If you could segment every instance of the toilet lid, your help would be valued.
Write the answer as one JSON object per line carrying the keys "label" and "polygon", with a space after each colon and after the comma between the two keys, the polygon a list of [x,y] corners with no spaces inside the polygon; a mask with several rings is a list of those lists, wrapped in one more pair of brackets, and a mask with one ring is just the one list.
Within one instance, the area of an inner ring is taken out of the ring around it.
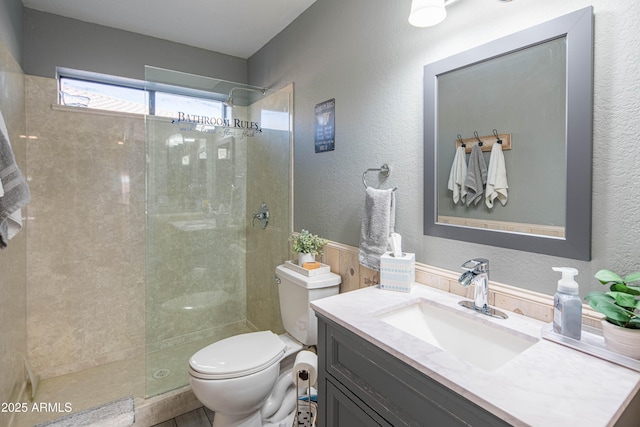
{"label": "toilet lid", "polygon": [[200,350],[190,358],[190,364],[192,375],[202,378],[211,379],[218,379],[233,378],[248,375],[262,370],[281,359],[287,346],[277,335],[270,331],[261,331],[233,336],[214,343]]}

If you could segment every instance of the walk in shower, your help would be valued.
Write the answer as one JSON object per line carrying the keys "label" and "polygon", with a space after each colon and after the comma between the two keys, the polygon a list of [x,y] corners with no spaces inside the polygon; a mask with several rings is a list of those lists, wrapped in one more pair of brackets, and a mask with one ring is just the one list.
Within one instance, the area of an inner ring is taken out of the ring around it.
{"label": "walk in shower", "polygon": [[[67,90],[58,79],[24,75],[26,131],[15,132],[16,147],[27,152],[25,171],[32,194],[25,231],[26,285],[24,351],[35,374],[41,377],[35,398],[37,402],[68,402],[76,412],[127,396],[135,396],[137,407],[161,402],[172,408],[180,407],[171,400],[182,392],[166,393],[188,384],[188,359],[197,350],[224,337],[253,330],[282,332],[274,268],[289,257],[288,236],[291,230],[292,85],[270,89],[263,95],[261,88],[154,68],[146,69],[146,92],[151,103],[104,95],[79,85],[74,94],[87,101],[81,104],[58,103]],[[16,415],[16,427],[30,426],[61,416],[55,413],[30,412]],[[270,214],[267,228],[251,217],[266,203]],[[232,92],[234,107],[223,105]],[[20,123],[9,122],[10,130]]]}
{"label": "walk in shower", "polygon": [[[146,397],[154,396],[188,384],[188,358],[204,346],[229,336],[261,329],[281,330],[278,300],[273,278],[274,268],[288,257],[287,237],[291,229],[290,187],[291,167],[291,110],[292,90],[290,86],[276,91],[151,67],[146,67],[147,93],[155,110],[145,117],[146,151],[146,241],[145,249],[146,315]],[[268,223],[255,220],[252,215],[260,210],[264,202],[270,214]]]}

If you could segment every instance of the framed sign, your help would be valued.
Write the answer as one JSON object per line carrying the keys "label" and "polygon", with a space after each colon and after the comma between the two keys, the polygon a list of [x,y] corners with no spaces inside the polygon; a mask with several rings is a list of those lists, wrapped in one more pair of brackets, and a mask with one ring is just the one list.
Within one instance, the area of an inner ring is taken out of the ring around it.
{"label": "framed sign", "polygon": [[316,120],[315,125],[315,152],[317,153],[331,151],[335,150],[335,99],[332,99],[315,105],[315,116]]}

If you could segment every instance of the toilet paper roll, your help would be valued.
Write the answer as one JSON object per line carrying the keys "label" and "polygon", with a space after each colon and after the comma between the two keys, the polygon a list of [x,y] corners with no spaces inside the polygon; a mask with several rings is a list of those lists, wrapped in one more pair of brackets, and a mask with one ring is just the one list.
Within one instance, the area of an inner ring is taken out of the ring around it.
{"label": "toilet paper roll", "polygon": [[[294,384],[298,383],[300,385],[304,385],[308,384],[312,385],[316,383],[317,379],[317,355],[311,351],[303,350],[298,353],[296,357],[292,371],[292,379]],[[307,371],[307,375],[304,375],[303,371]]]}

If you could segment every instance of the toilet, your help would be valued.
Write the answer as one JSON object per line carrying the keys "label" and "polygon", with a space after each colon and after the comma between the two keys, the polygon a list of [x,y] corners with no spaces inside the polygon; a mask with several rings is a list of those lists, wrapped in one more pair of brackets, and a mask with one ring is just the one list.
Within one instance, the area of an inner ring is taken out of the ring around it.
{"label": "toilet", "polygon": [[[215,412],[213,427],[262,427],[263,423],[261,411],[274,391],[279,376],[281,361],[288,356],[293,356],[305,346],[317,345],[317,320],[309,303],[314,300],[334,295],[339,293],[340,276],[329,272],[307,276],[285,265],[281,265],[276,268],[276,279],[279,290],[279,298],[283,324],[287,334],[279,336],[271,331],[260,331],[233,336],[214,343],[196,352],[189,360],[189,378],[192,391],[203,405]],[[293,382],[288,379],[281,379],[285,382]]]}

